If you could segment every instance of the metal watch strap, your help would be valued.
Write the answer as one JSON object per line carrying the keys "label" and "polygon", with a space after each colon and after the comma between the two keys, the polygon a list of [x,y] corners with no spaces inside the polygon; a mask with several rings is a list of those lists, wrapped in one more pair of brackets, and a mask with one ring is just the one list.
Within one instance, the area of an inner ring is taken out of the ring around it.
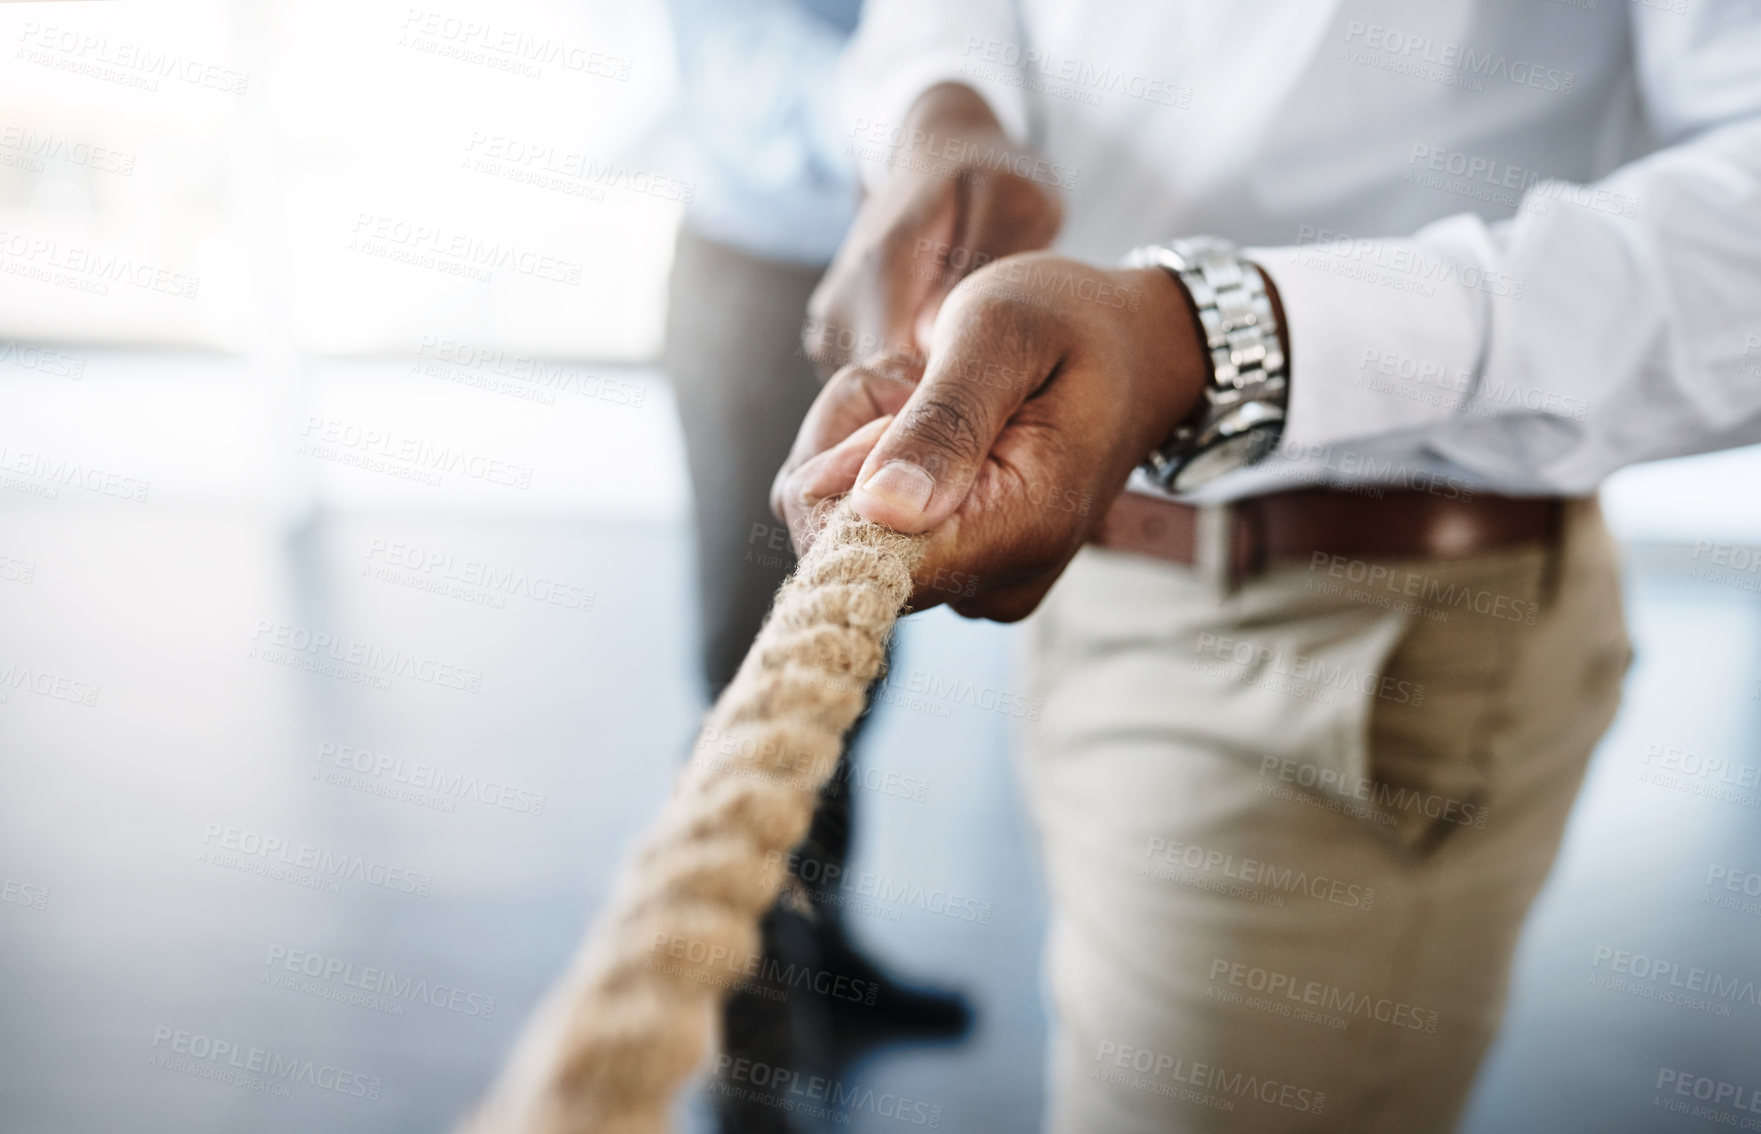
{"label": "metal watch strap", "polygon": [[1241,260],[1235,244],[1217,237],[1197,237],[1134,249],[1125,262],[1128,267],[1161,267],[1185,286],[1194,303],[1210,357],[1211,373],[1204,390],[1204,413],[1178,428],[1172,437],[1145,460],[1144,468],[1154,482],[1166,491],[1185,491],[1234,468],[1253,463],[1271,451],[1281,434],[1287,395],[1287,369],[1276,317],[1260,269]]}

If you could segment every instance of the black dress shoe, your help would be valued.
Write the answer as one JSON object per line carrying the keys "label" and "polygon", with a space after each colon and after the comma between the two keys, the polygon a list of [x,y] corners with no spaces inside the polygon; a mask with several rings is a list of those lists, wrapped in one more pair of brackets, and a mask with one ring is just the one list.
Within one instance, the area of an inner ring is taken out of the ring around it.
{"label": "black dress shoe", "polygon": [[800,986],[795,976],[818,964],[819,927],[814,919],[779,904],[760,922],[765,955],[753,979],[732,990],[723,1011],[722,1056],[706,1089],[714,1112],[716,1134],[802,1134],[814,1124],[797,1120],[792,1104],[801,1101],[799,1093],[778,1085],[780,1071],[790,1073],[786,1083],[829,1077],[834,1069],[835,1047],[829,999]]}
{"label": "black dress shoe", "polygon": [[973,1023],[973,1011],[964,997],[956,992],[911,984],[893,977],[855,946],[837,923],[821,923],[816,944],[822,970],[849,979],[850,988],[861,988],[861,996],[828,998],[831,1030],[843,1063],[861,1050],[878,1044],[899,1041],[953,1042],[965,1036]]}

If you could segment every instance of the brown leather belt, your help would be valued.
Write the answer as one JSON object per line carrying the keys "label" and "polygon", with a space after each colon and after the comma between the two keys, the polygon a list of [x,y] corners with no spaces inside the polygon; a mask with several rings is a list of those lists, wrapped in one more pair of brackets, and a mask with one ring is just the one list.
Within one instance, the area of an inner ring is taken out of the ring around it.
{"label": "brown leather belt", "polygon": [[[1375,496],[1334,489],[1303,489],[1244,499],[1228,504],[1225,515],[1228,576],[1238,579],[1258,574],[1277,561],[1310,560],[1317,554],[1373,559],[1455,559],[1498,548],[1533,542],[1550,542],[1559,532],[1565,500],[1558,498],[1516,498],[1491,495],[1453,498],[1413,490],[1375,490]],[[1117,499],[1090,538],[1098,546],[1153,556],[1185,564],[1197,563],[1202,509],[1171,500],[1128,491]]]}

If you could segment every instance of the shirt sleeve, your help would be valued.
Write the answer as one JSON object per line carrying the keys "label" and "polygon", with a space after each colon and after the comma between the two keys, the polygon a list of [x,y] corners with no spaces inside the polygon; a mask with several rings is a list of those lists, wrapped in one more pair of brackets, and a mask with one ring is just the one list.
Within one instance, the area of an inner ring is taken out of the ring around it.
{"label": "shirt sleeve", "polygon": [[862,180],[871,187],[883,177],[891,154],[895,160],[905,158],[912,143],[902,129],[911,107],[923,93],[944,82],[968,86],[983,97],[1011,141],[1024,144],[1030,135],[1023,60],[1030,57],[1023,23],[1012,0],[869,0],[843,66],[840,103]]}
{"label": "shirt sleeve", "polygon": [[1415,462],[1446,462],[1495,490],[1521,494],[1590,492],[1610,472],[1630,463],[1761,441],[1761,7],[1741,0],[1631,5],[1638,86],[1652,136],[1664,146],[1589,186],[1544,181],[1529,188],[1514,219],[1491,223],[1470,215],[1452,216],[1405,238],[1353,239],[1304,230],[1297,246],[1248,250],[1278,286],[1290,338],[1291,400],[1279,464],[1358,447],[1408,452]]}
{"label": "shirt sleeve", "polygon": [[842,137],[833,128],[838,63],[855,15],[844,26],[820,17],[798,0],[757,0],[733,5],[722,0],[668,0],[678,66],[680,123],[695,187],[686,207],[691,226],[705,235],[765,257],[812,264],[828,261],[847,229],[855,207],[855,176]]}

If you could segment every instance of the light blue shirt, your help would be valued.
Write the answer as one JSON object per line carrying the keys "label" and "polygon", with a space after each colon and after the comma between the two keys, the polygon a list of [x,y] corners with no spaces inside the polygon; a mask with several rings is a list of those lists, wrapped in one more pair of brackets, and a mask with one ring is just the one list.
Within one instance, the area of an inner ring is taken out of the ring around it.
{"label": "light blue shirt", "polygon": [[669,0],[679,64],[682,126],[691,152],[696,189],[687,213],[687,224],[704,235],[764,257],[803,263],[825,263],[832,257],[854,215],[859,189],[837,113],[837,73],[843,50],[856,25],[861,0]]}

